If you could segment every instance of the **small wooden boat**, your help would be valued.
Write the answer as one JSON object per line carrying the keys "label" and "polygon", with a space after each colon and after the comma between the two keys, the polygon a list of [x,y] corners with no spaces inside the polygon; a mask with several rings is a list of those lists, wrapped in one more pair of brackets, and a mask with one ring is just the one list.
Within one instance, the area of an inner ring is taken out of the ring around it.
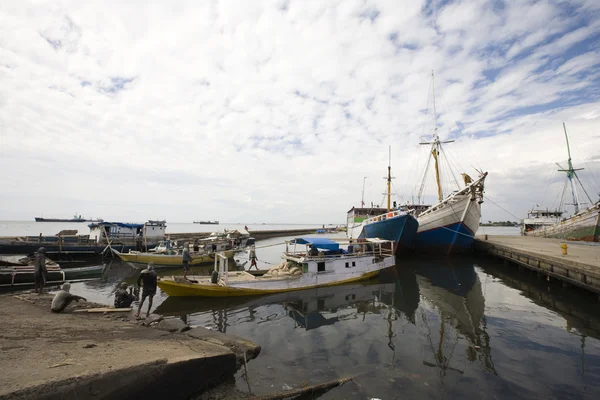
{"label": "small wooden boat", "polygon": [[[283,262],[272,268],[262,276],[255,276],[245,271],[228,271],[228,257],[218,253],[215,262],[215,271],[210,279],[205,276],[196,276],[185,279],[181,277],[164,277],[159,280],[158,285],[168,296],[196,296],[213,297],[246,296],[285,292],[331,286],[373,278],[382,270],[393,266],[395,262],[393,241],[374,238],[356,240],[316,238],[298,238],[286,242],[286,251],[282,254]],[[317,254],[308,251],[308,245],[319,250]]]}
{"label": "small wooden boat", "polygon": [[[182,254],[176,254],[131,251],[128,253],[122,253],[112,248],[113,253],[117,255],[123,261],[134,263],[141,263],[145,264],[152,262],[156,265],[161,266],[182,267]],[[197,265],[214,263],[216,254],[225,254],[229,259],[239,250],[231,249],[218,253],[214,252],[202,253],[191,253],[192,259],[189,265]]]}
{"label": "small wooden boat", "polygon": [[[48,272],[46,276],[46,284],[59,284],[67,281],[92,279],[99,278],[102,274],[104,267],[103,265],[64,269],[63,269],[56,263],[47,263],[46,267]],[[34,268],[31,264],[26,266],[15,266],[0,268],[0,287],[25,286],[30,286],[34,285]]]}
{"label": "small wooden boat", "polygon": [[22,254],[18,255],[16,254],[14,255],[0,255],[0,266],[15,266],[26,265],[30,262],[31,258],[27,256],[29,255]]}

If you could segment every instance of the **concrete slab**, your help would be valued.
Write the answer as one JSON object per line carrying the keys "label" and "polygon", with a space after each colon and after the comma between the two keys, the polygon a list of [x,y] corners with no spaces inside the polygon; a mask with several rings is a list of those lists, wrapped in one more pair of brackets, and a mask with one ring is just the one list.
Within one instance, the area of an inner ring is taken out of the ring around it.
{"label": "concrete slab", "polygon": [[[481,241],[505,246],[543,256],[559,259],[563,262],[574,262],[597,267],[600,271],[600,244],[584,242],[568,241],[557,239],[526,236],[511,236],[489,235],[486,242],[484,235],[479,235],[475,238]],[[566,256],[562,255],[561,244],[566,243],[568,247]]]}
{"label": "concrete slab", "polygon": [[[50,313],[51,295],[24,295],[19,299],[11,295],[2,295],[0,299],[0,318],[3,322],[0,332],[0,399],[41,398],[112,398],[137,398],[145,393],[151,393],[153,397],[162,390],[170,398],[185,398],[191,393],[196,393],[236,371],[239,345],[234,338],[225,339],[218,335],[219,340],[211,339],[211,335],[192,336],[143,327],[134,321],[122,321],[117,316],[80,313]],[[252,341],[242,340],[242,346],[252,347]],[[178,384],[176,393],[171,389],[173,384]],[[219,343],[227,343],[231,348]]]}

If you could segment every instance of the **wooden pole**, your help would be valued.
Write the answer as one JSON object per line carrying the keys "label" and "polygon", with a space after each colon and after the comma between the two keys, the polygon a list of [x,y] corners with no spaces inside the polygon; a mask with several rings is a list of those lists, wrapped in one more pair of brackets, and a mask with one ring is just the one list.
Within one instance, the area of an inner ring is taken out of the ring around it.
{"label": "wooden pole", "polygon": [[357,377],[350,377],[337,379],[319,384],[307,386],[299,389],[278,392],[267,395],[251,397],[250,400],[277,400],[289,398],[321,391],[326,391],[350,381]]}
{"label": "wooden pole", "polygon": [[146,228],[146,224],[144,224],[143,229],[144,237],[145,249],[146,253],[148,251],[147,240]]}

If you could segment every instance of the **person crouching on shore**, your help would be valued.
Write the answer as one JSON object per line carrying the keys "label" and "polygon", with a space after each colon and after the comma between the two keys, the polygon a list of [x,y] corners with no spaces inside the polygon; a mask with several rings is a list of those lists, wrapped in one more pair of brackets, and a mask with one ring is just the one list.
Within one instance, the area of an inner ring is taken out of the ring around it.
{"label": "person crouching on shore", "polygon": [[70,294],[70,283],[67,282],[62,285],[61,290],[57,293],[53,299],[51,306],[51,311],[57,313],[61,312],[73,301],[78,301],[80,300],[87,301],[85,298],[77,295]]}

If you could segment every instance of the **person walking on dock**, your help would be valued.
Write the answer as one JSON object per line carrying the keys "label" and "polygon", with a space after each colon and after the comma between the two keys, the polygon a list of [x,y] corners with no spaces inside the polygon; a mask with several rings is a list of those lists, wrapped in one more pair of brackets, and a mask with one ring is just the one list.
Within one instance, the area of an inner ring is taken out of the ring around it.
{"label": "person walking on dock", "polygon": [[185,242],[182,254],[182,260],[184,273],[183,278],[187,280],[187,275],[190,270],[190,262],[192,261],[192,257],[190,253],[189,244],[189,242]]}
{"label": "person walking on dock", "polygon": [[253,244],[249,252],[249,258],[251,262],[251,264],[249,268],[250,270],[253,266],[256,270],[258,270],[257,263],[257,259],[255,247]]}
{"label": "person walking on dock", "polygon": [[46,250],[44,247],[40,247],[37,252],[36,257],[34,261],[34,289],[36,294],[41,294],[46,281],[47,270],[46,265],[46,255],[45,257]]}
{"label": "person walking on dock", "polygon": [[145,270],[142,271],[137,281],[138,288],[143,284],[142,297],[136,314],[136,318],[140,318],[140,313],[144,302],[147,296],[149,299],[149,303],[147,312],[145,317],[148,317],[152,306],[153,298],[156,292],[157,286],[157,275],[154,269],[154,263],[150,262]]}
{"label": "person walking on dock", "polygon": [[61,290],[57,293],[53,299],[51,306],[51,311],[57,313],[61,312],[73,301],[78,301],[80,300],[87,301],[86,298],[76,295],[70,294],[70,283],[67,282],[62,285]]}

